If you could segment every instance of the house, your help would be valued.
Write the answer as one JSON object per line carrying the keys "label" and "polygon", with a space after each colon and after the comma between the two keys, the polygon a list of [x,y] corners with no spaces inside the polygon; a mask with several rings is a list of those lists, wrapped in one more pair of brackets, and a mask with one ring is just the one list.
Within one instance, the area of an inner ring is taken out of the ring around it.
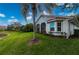
{"label": "house", "polygon": [[78,33],[79,31],[79,22],[75,16],[58,16],[48,15],[44,15],[42,12],[36,19],[36,26],[37,32],[45,34],[49,34],[57,36],[66,36],[66,38],[69,38],[70,36],[75,34],[75,29]]}
{"label": "house", "polygon": [[0,25],[0,30],[4,30],[7,29],[7,26],[4,26]]}

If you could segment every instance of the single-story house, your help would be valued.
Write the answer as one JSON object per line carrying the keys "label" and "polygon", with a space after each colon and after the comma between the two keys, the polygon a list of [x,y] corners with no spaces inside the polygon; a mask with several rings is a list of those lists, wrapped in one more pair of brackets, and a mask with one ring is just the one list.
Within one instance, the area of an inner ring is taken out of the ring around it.
{"label": "single-story house", "polygon": [[7,28],[7,26],[4,26],[0,25],[0,30],[6,30]]}
{"label": "single-story house", "polygon": [[79,22],[75,16],[58,16],[48,15],[44,15],[42,12],[36,19],[36,28],[37,32],[45,34],[49,34],[57,36],[66,36],[66,38],[68,38],[72,35],[74,35],[76,29],[77,30],[78,30],[77,32],[79,33],[79,26]]}

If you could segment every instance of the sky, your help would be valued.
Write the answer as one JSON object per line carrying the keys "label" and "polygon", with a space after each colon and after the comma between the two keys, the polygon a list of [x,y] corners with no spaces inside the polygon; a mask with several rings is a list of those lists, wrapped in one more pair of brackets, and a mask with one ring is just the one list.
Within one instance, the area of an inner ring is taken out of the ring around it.
{"label": "sky", "polygon": [[[23,25],[27,24],[26,23],[26,22],[22,14],[21,9],[21,5],[17,3],[0,3],[0,25],[6,26],[7,25],[11,24],[13,22],[18,22],[22,24]],[[75,12],[68,12],[66,9],[63,13],[61,9],[62,8],[57,7],[52,9],[52,14],[56,16],[63,16],[63,15],[65,16],[68,15],[66,16],[70,15],[74,15],[74,13]],[[28,10],[30,10],[28,14],[27,19],[28,23],[32,23],[32,14],[31,10],[32,11],[30,6],[30,9]],[[48,13],[45,7],[44,8],[44,4],[41,4],[42,7],[41,7],[44,11],[43,10],[44,14],[48,14]],[[75,13],[78,14],[79,14],[79,7],[78,9]]]}
{"label": "sky", "polygon": [[21,24],[25,24],[25,21],[23,17],[21,12],[21,8],[20,4],[7,4],[9,3],[1,4],[0,2],[0,25],[7,25],[12,23],[10,22],[20,22]]}

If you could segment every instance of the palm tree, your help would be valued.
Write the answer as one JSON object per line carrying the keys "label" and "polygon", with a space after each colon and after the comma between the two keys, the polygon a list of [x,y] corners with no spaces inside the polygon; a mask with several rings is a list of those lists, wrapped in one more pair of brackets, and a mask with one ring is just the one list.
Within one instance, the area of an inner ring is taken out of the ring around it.
{"label": "palm tree", "polygon": [[52,9],[55,7],[57,7],[57,4],[55,3],[46,3],[45,6],[49,13],[51,14],[52,13]]}
{"label": "palm tree", "polygon": [[[32,7],[33,21],[33,40],[37,39],[35,37],[36,28],[35,30],[35,28],[36,24],[35,26],[35,15],[37,10],[36,9],[37,4],[33,3],[34,4],[30,4]],[[27,22],[27,19],[26,18],[28,13],[29,7],[29,4],[24,4],[26,3],[22,4],[22,13],[24,17],[26,22]]]}
{"label": "palm tree", "polygon": [[[44,10],[41,10],[40,6],[41,8],[40,4],[34,3],[32,3],[30,4],[32,8],[33,21],[33,40],[36,40],[36,36],[35,38],[36,34],[35,36],[36,30],[36,28],[35,17],[37,13],[37,6],[41,12]],[[28,12],[29,8],[29,4],[23,4],[22,5],[22,13],[26,21],[27,21],[26,16]],[[57,5],[54,3],[55,4],[50,4],[49,3],[45,4],[46,7],[51,14],[52,8],[53,8]]]}
{"label": "palm tree", "polygon": [[36,30],[35,18],[35,14],[37,13],[37,7],[36,9],[37,4],[30,4],[32,5],[32,9],[33,19],[33,32],[34,30],[33,35],[33,39],[36,40],[35,36]]}
{"label": "palm tree", "polygon": [[[27,18],[26,19],[27,15],[29,6],[29,4],[24,4],[26,3],[22,4],[22,15],[23,15],[26,22],[27,22]],[[29,23],[27,23],[27,24],[28,24]]]}

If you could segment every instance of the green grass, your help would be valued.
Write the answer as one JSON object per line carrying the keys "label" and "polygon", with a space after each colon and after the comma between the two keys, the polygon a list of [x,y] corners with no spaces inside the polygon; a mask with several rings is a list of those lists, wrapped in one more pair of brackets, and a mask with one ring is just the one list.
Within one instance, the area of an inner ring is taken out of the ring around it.
{"label": "green grass", "polygon": [[26,54],[27,48],[26,44],[27,46],[27,41],[30,39],[32,39],[32,33],[28,33],[16,32],[5,32],[8,33],[8,36],[7,36],[3,39],[0,40],[0,54]]}
{"label": "green grass", "polygon": [[70,39],[66,40],[65,38],[56,37],[52,37],[45,35],[41,34],[37,34],[36,36],[40,41],[40,43],[35,45],[36,44],[34,44],[30,46],[28,45],[29,41],[30,39],[31,41],[33,34],[32,36],[32,32],[27,33],[21,32],[4,32],[8,34],[9,35],[0,40],[0,54],[3,55],[64,55],[62,54],[66,55],[64,54],[68,55],[72,54],[71,55],[75,54],[79,54],[79,42],[78,38]]}

